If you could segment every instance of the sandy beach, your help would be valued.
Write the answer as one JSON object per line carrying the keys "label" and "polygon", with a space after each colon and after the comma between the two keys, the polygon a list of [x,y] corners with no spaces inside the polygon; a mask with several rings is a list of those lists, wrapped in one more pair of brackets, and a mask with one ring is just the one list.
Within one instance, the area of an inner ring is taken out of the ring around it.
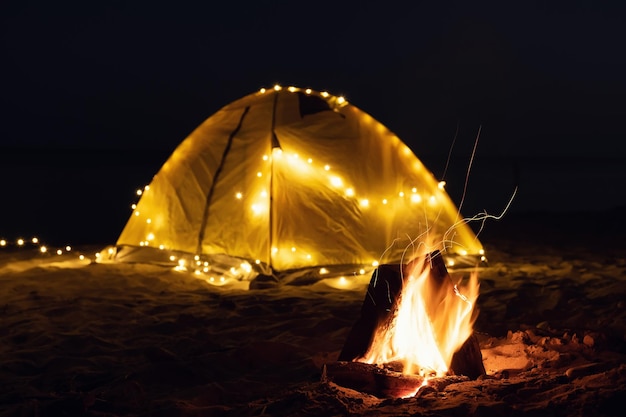
{"label": "sandy beach", "polygon": [[626,254],[624,240],[623,209],[596,213],[531,213],[514,215],[488,224],[481,236],[490,263],[480,271],[479,315],[474,327],[487,374],[477,380],[459,380],[440,389],[422,389],[411,399],[381,398],[322,379],[323,365],[335,362],[359,313],[369,278],[357,280],[339,290],[322,282],[248,290],[247,283],[235,282],[216,287],[190,274],[152,265],[96,263],[93,255],[105,245],[81,247],[60,255],[39,252],[36,248],[7,246],[0,251],[0,326],[2,358],[0,369],[0,416],[397,416],[401,415],[452,416],[541,415],[616,416],[626,388],[626,305]]}

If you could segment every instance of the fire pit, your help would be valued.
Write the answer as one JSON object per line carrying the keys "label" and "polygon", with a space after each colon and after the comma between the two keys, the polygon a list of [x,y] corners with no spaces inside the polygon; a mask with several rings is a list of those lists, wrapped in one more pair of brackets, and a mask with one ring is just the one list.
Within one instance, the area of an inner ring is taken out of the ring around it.
{"label": "fire pit", "polygon": [[373,273],[362,307],[360,316],[348,336],[337,362],[326,364],[323,371],[323,380],[381,397],[405,397],[414,395],[423,386],[443,387],[453,382],[474,379],[486,374],[478,341],[473,335],[472,326],[476,318],[477,312],[474,307],[478,294],[477,274],[473,274],[465,285],[453,281],[444,263],[441,252],[434,251],[417,257],[407,264],[388,264],[379,266]]}

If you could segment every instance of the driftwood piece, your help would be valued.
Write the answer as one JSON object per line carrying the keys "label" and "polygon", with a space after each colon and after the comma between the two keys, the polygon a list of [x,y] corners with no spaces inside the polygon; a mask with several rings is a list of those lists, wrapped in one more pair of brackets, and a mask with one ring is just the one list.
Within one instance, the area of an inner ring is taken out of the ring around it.
{"label": "driftwood piece", "polygon": [[449,373],[456,375],[464,375],[472,379],[476,379],[482,375],[486,375],[486,371],[484,367],[482,355],[478,340],[473,333],[464,343],[458,351],[454,353],[451,361]]}
{"label": "driftwood piece", "polygon": [[401,398],[415,395],[418,391],[426,387],[439,392],[451,384],[469,381],[468,376],[451,376],[428,378],[425,382],[425,378],[417,375],[405,375],[396,370],[376,365],[359,362],[334,362],[323,365],[322,382],[332,382],[343,387],[352,389],[381,398]]}
{"label": "driftwood piece", "polygon": [[[396,264],[382,264],[373,273],[361,310],[361,315],[350,331],[343,348],[338,358],[339,361],[353,361],[365,355],[372,341],[375,332],[379,325],[388,321],[395,308],[396,301],[402,289],[403,275],[413,265],[409,264],[404,265]],[[458,375],[464,375],[472,379],[486,374],[479,345],[476,338],[473,334],[453,356],[449,374]],[[454,291],[440,251],[436,251],[428,255],[426,262],[430,262],[431,266],[429,279],[433,279],[441,286],[450,286],[449,290]],[[430,304],[435,306],[439,303],[437,299]]]}
{"label": "driftwood piece", "polygon": [[324,365],[322,376],[322,382],[333,382],[338,385],[382,398],[398,398],[413,395],[422,385],[424,381],[423,377],[415,375],[407,375],[375,365],[359,362],[335,362]]}

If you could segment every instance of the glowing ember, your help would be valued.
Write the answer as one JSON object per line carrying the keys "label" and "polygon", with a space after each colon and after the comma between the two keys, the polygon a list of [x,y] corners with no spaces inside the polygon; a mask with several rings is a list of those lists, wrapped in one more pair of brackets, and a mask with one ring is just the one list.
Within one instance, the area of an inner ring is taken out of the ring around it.
{"label": "glowing ember", "polygon": [[412,261],[405,270],[402,289],[396,301],[395,309],[386,323],[381,323],[375,333],[368,352],[359,361],[374,364],[397,362],[403,364],[403,374],[418,374],[424,376],[443,376],[447,374],[454,354],[472,334],[472,327],[475,320],[474,307],[479,287],[477,273],[472,273],[468,282],[462,286],[458,283],[454,283],[447,272],[440,276],[443,280],[437,277],[437,262],[441,262],[441,255],[435,251],[432,256],[425,254]]}

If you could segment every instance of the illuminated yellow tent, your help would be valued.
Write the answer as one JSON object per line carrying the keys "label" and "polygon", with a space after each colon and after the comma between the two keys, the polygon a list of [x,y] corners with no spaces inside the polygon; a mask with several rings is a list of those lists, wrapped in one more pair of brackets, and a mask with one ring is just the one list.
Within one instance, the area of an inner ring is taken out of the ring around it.
{"label": "illuminated yellow tent", "polygon": [[369,273],[377,264],[406,261],[416,243],[432,238],[449,258],[481,259],[482,247],[472,230],[462,220],[455,205],[431,173],[399,138],[369,115],[339,97],[324,92],[277,87],[248,95],[224,107],[206,120],[179,145],[145,189],[116,244],[112,260],[171,263],[188,270],[219,276],[229,275],[244,279],[270,275],[288,281],[299,275]]}

